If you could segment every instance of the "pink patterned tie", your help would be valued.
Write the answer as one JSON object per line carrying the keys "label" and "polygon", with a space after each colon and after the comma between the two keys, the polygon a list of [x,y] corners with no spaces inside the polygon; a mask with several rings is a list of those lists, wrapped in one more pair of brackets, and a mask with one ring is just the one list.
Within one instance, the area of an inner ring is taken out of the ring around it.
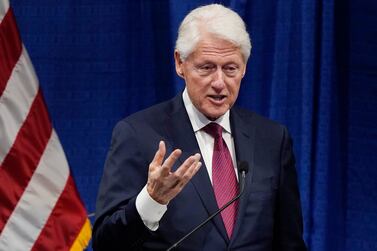
{"label": "pink patterned tie", "polygon": [[[212,179],[214,191],[218,206],[220,208],[238,194],[238,185],[231,156],[225,141],[223,140],[222,135],[222,127],[216,123],[210,123],[202,129],[213,137],[214,137],[214,148],[212,160]],[[231,237],[235,223],[238,205],[238,201],[233,202],[229,207],[222,211],[221,215],[229,238]]]}

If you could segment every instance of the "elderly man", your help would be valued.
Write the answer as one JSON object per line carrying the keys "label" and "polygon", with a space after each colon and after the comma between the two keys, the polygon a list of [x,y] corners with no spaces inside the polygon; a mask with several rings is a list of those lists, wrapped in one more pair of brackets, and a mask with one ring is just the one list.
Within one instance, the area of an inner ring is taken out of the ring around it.
{"label": "elderly man", "polygon": [[239,193],[237,162],[246,161],[250,168],[243,195],[240,200],[232,204],[186,240],[180,244],[179,250],[264,250],[306,250],[302,237],[302,220],[294,159],[290,137],[285,127],[251,112],[234,107],[251,49],[250,40],[243,21],[234,11],[217,4],[213,4],[198,8],[189,13],[181,23],[174,56],[177,74],[184,79],[186,86],[183,92],[171,100],[154,106],[130,116],[119,122],[115,128],[100,187],[97,205],[97,218],[94,226],[93,243],[94,250],[165,250]]}

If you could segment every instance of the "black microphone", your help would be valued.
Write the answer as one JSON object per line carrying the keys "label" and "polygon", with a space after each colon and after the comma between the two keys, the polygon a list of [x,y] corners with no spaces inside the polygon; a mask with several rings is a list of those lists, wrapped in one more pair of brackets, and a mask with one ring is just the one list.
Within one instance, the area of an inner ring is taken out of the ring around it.
{"label": "black microphone", "polygon": [[199,229],[206,225],[209,221],[220,213],[236,200],[240,198],[244,191],[245,181],[246,175],[249,169],[248,163],[245,161],[240,161],[238,165],[238,170],[240,174],[239,182],[240,186],[240,190],[238,194],[232,199],[215,212],[200,224],[188,233],[175,243],[166,250],[168,251],[172,250],[175,248],[186,239]]}

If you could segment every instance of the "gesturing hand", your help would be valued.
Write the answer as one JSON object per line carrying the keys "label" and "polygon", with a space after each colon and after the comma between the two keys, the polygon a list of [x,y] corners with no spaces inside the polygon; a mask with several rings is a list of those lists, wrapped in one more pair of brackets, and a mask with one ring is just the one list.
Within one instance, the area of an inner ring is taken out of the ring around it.
{"label": "gesturing hand", "polygon": [[199,161],[201,157],[199,153],[189,156],[184,162],[175,172],[171,172],[171,168],[182,153],[181,149],[176,149],[164,160],[166,149],[164,141],[160,141],[158,150],[149,166],[147,189],[148,193],[153,199],[161,204],[166,204],[178,194],[188,182],[196,173],[202,165]]}

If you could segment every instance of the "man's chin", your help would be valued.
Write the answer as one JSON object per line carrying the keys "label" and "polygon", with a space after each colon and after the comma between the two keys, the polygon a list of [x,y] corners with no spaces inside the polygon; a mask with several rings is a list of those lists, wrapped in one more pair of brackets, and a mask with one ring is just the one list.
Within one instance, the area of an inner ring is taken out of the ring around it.
{"label": "man's chin", "polygon": [[218,118],[220,117],[212,117],[206,116],[206,119],[207,117],[210,121],[214,121]]}
{"label": "man's chin", "polygon": [[203,114],[209,119],[209,120],[214,121],[225,114],[227,110],[223,111],[209,112]]}

